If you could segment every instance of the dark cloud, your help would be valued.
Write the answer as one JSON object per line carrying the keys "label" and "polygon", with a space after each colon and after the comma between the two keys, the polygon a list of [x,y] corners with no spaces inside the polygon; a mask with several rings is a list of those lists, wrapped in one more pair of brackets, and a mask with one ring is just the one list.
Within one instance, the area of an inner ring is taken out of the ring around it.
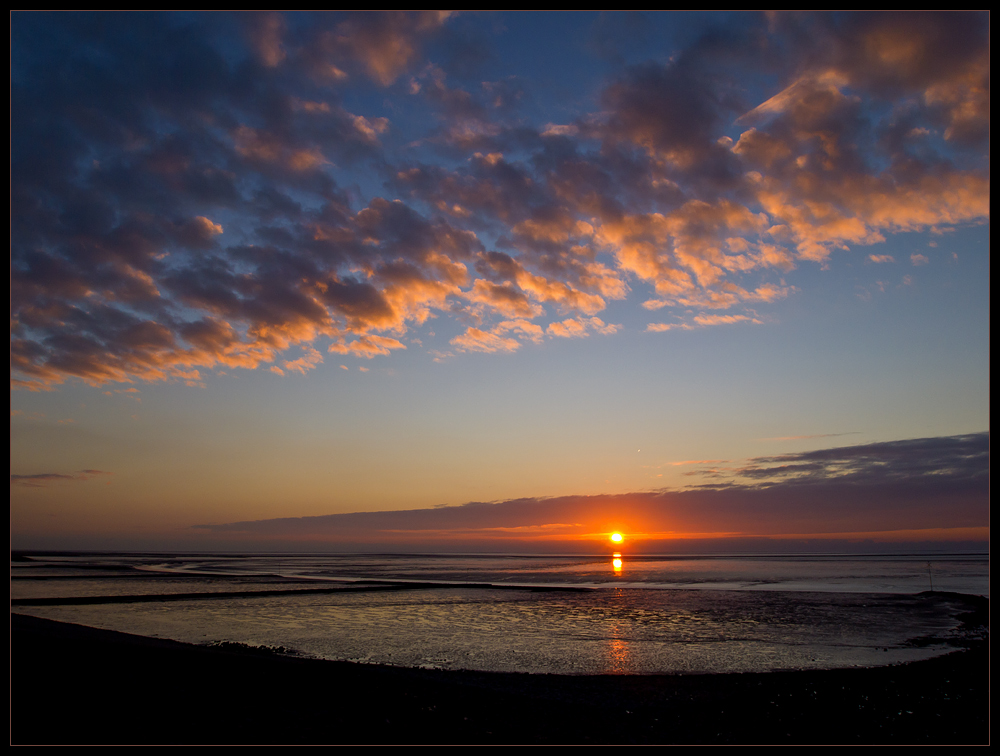
{"label": "dark cloud", "polygon": [[698,79],[697,71],[689,71],[677,65],[648,64],[633,69],[626,77],[607,88],[603,95],[603,104],[610,113],[600,135],[609,140],[624,140],[655,154],[662,155],[681,167],[692,166],[712,159],[712,153],[719,149],[713,145],[723,113],[715,88]]}
{"label": "dark cloud", "polygon": [[749,464],[735,471],[739,477],[755,481],[757,485],[791,484],[806,486],[818,483],[857,486],[866,486],[904,482],[911,485],[972,485],[989,481],[989,433],[971,435],[908,440],[822,450],[751,459]]}
{"label": "dark cloud", "polygon": [[98,476],[111,476],[112,472],[90,469],[85,469],[72,474],[48,473],[26,474],[10,474],[11,485],[36,488],[44,487],[52,483],[86,481]]}
{"label": "dark cloud", "polygon": [[690,537],[720,543],[732,538],[895,541],[983,540],[989,528],[989,433],[889,442],[758,458],[738,472],[750,482],[714,483],[689,490],[514,500],[411,511],[362,513],[204,525],[197,529],[253,539],[309,539],[334,545],[369,543],[410,545],[512,541],[523,547],[588,549],[607,532],[621,530],[657,548],[668,548]]}

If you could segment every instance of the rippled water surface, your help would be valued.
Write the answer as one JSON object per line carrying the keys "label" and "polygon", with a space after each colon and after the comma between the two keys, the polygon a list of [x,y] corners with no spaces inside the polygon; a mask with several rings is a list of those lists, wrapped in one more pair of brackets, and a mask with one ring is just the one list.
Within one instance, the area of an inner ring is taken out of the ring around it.
{"label": "rippled water surface", "polygon": [[[883,558],[797,557],[690,559],[624,557],[617,567],[610,556],[586,558],[465,556],[261,556],[243,557],[90,555],[12,563],[11,593],[15,611],[108,629],[197,643],[224,641],[289,648],[308,656],[364,662],[441,668],[589,674],[730,671],[869,666],[922,658],[949,650],[940,641],[957,627],[961,601],[942,595],[917,595],[934,581],[934,589],[987,594],[988,557]],[[105,596],[98,604],[24,604],[25,600]]]}

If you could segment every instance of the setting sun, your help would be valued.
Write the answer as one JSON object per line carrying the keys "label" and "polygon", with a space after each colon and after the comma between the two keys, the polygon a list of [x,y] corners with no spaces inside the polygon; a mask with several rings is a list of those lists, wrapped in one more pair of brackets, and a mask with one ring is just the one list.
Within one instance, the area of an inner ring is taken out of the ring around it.
{"label": "setting sun", "polygon": [[622,534],[615,532],[610,537],[611,541],[616,543],[620,543],[624,540]]}

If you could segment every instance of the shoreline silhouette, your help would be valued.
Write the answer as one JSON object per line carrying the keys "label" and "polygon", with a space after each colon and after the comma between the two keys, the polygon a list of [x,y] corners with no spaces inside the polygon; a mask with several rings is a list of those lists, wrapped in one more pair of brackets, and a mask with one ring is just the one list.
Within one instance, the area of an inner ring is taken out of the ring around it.
{"label": "shoreline silhouette", "polygon": [[200,646],[97,629],[17,614],[11,614],[11,744],[170,743],[406,744],[535,744],[886,743],[987,743],[989,739],[989,657],[988,646],[989,600],[965,595],[971,609],[963,620],[968,633],[955,652],[928,660],[886,667],[754,673],[646,675],[560,675],[427,670],[309,659],[233,644]]}

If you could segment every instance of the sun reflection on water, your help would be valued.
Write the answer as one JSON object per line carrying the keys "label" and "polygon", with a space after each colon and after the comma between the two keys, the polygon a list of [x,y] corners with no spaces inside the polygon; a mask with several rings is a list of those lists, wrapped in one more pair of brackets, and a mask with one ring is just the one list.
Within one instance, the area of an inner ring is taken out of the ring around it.
{"label": "sun reflection on water", "polygon": [[[633,671],[632,649],[629,640],[630,622],[616,618],[608,629],[609,636],[605,642],[605,654],[606,672],[613,674],[627,674]],[[612,600],[614,604],[620,606],[624,605],[625,596],[620,588],[614,588]],[[615,554],[616,561],[620,561],[620,554]]]}

